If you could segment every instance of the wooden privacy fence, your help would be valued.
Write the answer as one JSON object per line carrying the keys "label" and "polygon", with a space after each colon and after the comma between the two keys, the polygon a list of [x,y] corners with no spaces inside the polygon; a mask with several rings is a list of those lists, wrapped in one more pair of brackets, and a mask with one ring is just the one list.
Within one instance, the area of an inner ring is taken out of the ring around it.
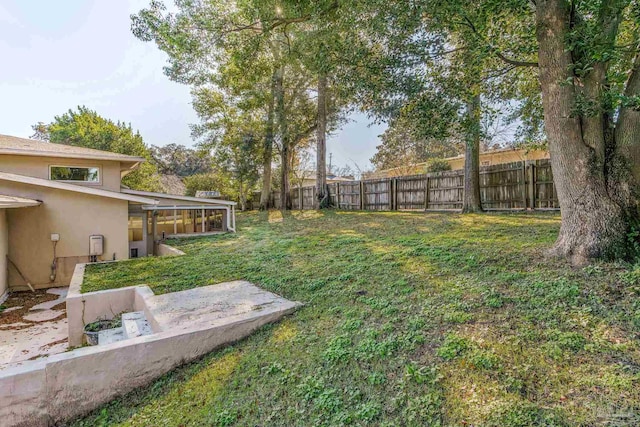
{"label": "wooden privacy fence", "polygon": [[[418,175],[346,182],[332,183],[328,185],[332,205],[338,209],[351,210],[458,210],[462,208],[464,185],[464,170],[456,170]],[[558,210],[559,206],[552,175],[550,160],[541,160],[511,163],[480,167],[480,190],[483,207],[487,210],[523,210],[527,209],[546,210]],[[314,209],[316,198],[315,187],[304,187],[291,189],[292,209]],[[270,195],[274,207],[280,209],[280,196],[277,191]],[[253,194],[254,208],[260,201],[260,192]]]}

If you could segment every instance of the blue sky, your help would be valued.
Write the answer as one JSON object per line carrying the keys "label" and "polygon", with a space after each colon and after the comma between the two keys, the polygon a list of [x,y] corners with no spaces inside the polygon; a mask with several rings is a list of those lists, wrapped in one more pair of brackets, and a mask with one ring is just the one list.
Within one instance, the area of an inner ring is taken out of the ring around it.
{"label": "blue sky", "polygon": [[[129,122],[139,130],[148,144],[161,145],[172,143],[193,145],[188,125],[198,121],[192,108],[189,87],[169,81],[162,71],[167,57],[151,43],[142,43],[131,34],[129,15],[148,5],[148,0],[111,1],[105,0],[0,0],[0,133],[24,137],[31,136],[31,125],[39,121],[48,122],[55,116],[79,105],[85,105],[107,118]],[[369,126],[369,120],[363,114],[354,114],[351,122],[329,139],[328,151],[333,153],[334,164],[340,165],[357,163],[360,168],[367,167],[378,143],[378,135],[385,129],[381,125]]]}

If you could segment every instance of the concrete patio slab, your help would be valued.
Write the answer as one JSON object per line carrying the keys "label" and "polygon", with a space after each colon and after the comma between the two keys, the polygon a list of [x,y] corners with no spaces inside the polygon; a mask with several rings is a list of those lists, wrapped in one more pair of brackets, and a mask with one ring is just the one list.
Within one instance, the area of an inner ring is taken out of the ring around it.
{"label": "concrete patio slab", "polygon": [[53,310],[48,309],[44,310],[41,310],[31,313],[24,315],[22,319],[33,322],[43,322],[55,319],[59,317],[66,312],[63,310]]}
{"label": "concrete patio slab", "polygon": [[29,324],[25,327],[20,327],[13,329],[7,328],[0,330],[0,370],[12,366],[16,366],[32,359],[40,357],[52,355],[66,350],[67,346],[67,319],[65,318],[55,321]]}
{"label": "concrete patio slab", "polygon": [[[21,303],[9,308],[0,313],[0,371],[13,366],[18,366],[34,359],[47,356],[65,351],[68,347],[68,326],[65,309],[56,310],[50,309],[64,302],[67,292],[67,288],[56,288],[34,293],[28,292],[18,292],[10,295],[6,303],[11,304]],[[57,299],[41,302],[50,298],[49,294],[58,295]]]}
{"label": "concrete patio slab", "polygon": [[223,322],[228,322],[238,317],[251,315],[259,315],[260,310],[265,310],[270,307],[278,309],[284,306],[293,306],[293,303],[275,294],[263,290],[247,281],[235,281],[150,297],[146,301],[149,311],[162,330],[172,330],[189,329],[206,326],[214,326]]}
{"label": "concrete patio slab", "polygon": [[48,301],[35,305],[28,310],[32,311],[45,310],[50,310],[57,305],[65,302],[66,297],[68,292],[68,287],[62,288],[51,288],[46,290],[46,293],[60,296],[56,300]]}

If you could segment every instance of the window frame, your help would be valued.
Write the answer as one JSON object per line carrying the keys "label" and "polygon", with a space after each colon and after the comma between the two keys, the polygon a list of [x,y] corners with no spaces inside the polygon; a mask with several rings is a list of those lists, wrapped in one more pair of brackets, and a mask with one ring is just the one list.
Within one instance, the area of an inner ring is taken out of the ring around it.
{"label": "window frame", "polygon": [[[99,186],[102,185],[102,170],[101,166],[97,165],[77,165],[51,164],[49,166],[48,177],[50,181],[69,183],[81,184],[88,185],[95,185]],[[97,169],[98,173],[98,177],[97,181],[70,180],[54,179],[52,177],[52,168],[64,168],[93,169]]]}

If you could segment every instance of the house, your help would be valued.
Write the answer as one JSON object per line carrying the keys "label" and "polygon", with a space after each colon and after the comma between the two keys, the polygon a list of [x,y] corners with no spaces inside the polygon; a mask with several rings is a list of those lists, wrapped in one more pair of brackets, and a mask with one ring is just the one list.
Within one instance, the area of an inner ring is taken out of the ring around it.
{"label": "house", "polygon": [[4,135],[0,135],[0,300],[10,290],[67,286],[77,263],[126,259],[156,254],[158,242],[167,237],[176,236],[199,235],[216,232],[235,231],[235,202],[131,190],[121,186],[121,179],[140,165],[144,158],[79,147],[44,142]]}
{"label": "house", "polygon": [[[507,163],[545,159],[550,159],[549,152],[544,150],[507,148],[500,149],[488,150],[480,153],[480,166],[488,166]],[[425,173],[428,161],[419,163],[382,170],[377,171],[366,174],[366,179],[386,178],[400,176],[407,176],[421,174]],[[464,168],[465,155],[462,154],[457,156],[444,159],[451,166],[451,170],[460,170]]]}
{"label": "house", "polygon": [[[356,179],[352,176],[338,176],[332,173],[327,173],[326,180],[327,184],[330,184],[340,182],[350,182]],[[302,183],[301,187],[312,187],[316,185],[316,171],[310,171],[309,173],[305,174],[301,181]]]}

